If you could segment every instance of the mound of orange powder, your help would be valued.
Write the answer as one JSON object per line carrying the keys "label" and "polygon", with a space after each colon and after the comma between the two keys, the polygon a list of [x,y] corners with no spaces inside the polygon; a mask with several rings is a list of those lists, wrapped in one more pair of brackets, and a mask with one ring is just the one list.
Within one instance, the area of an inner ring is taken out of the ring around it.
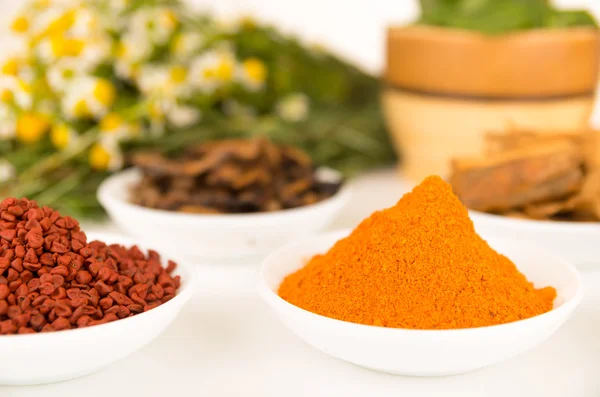
{"label": "mound of orange powder", "polygon": [[366,219],[346,238],[339,241],[327,253],[313,257],[304,268],[286,277],[279,289],[279,295],[290,303],[314,313],[341,320],[362,324],[411,329],[440,329],[471,328],[511,322],[539,315],[552,309],[556,291],[551,287],[536,289],[508,258],[494,251],[475,231],[466,209],[453,193],[450,186],[438,177],[432,176],[401,199],[394,207],[376,212]]}

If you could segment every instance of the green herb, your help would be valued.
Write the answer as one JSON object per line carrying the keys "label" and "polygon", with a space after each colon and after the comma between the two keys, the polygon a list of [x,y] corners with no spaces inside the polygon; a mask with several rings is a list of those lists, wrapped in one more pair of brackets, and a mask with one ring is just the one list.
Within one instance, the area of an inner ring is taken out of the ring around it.
{"label": "green herb", "polygon": [[502,34],[517,31],[540,28],[563,28],[583,26],[598,26],[589,12],[580,10],[572,11],[557,10],[546,0],[420,0],[422,14],[419,23],[423,24],[479,31],[486,34]]}

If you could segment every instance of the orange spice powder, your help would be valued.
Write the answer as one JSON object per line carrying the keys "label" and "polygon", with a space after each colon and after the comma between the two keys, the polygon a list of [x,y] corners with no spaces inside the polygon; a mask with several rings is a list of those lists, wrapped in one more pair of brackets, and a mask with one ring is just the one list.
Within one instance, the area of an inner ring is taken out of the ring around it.
{"label": "orange spice powder", "polygon": [[363,324],[399,328],[422,329],[446,329],[479,327],[511,322],[539,315],[552,309],[556,291],[551,287],[536,289],[508,258],[494,251],[475,231],[466,209],[452,192],[451,187],[438,177],[432,176],[405,196],[394,207],[376,212],[366,219],[347,237],[339,241],[327,253],[313,257],[305,267],[285,278],[279,289],[279,295],[290,303],[314,313],[341,320]]}

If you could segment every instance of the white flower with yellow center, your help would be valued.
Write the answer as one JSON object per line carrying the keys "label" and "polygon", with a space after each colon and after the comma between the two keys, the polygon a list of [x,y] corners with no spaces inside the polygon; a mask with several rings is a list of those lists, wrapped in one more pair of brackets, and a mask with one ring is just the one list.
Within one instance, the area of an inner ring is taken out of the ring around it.
{"label": "white flower with yellow center", "polygon": [[290,122],[297,122],[305,120],[308,116],[310,105],[310,99],[304,93],[294,93],[296,94],[291,94],[281,100],[276,106],[276,113],[284,120]]}
{"label": "white flower with yellow center", "polygon": [[127,33],[121,37],[121,39],[117,45],[116,56],[117,60],[122,61],[126,61],[130,63],[140,62],[146,59],[151,55],[152,49],[151,44],[146,37],[137,34]]}
{"label": "white flower with yellow center", "polygon": [[88,157],[89,163],[92,169],[99,171],[115,171],[121,169],[124,163],[124,157],[117,141],[108,139],[102,140],[91,147]]}
{"label": "white flower with yellow center", "polygon": [[6,140],[13,139],[16,135],[16,116],[12,110],[8,106],[4,104],[0,104],[0,140]]}
{"label": "white flower with yellow center", "polygon": [[56,92],[64,92],[74,80],[83,76],[85,72],[84,66],[81,62],[74,58],[63,58],[54,64],[49,66],[46,75],[47,82],[52,90]]}
{"label": "white flower with yellow center", "polygon": [[264,88],[267,76],[267,68],[263,62],[256,58],[248,58],[238,66],[237,75],[238,80],[248,91],[258,91]]}
{"label": "white flower with yellow center", "polygon": [[204,93],[210,94],[225,84],[231,83],[234,77],[236,63],[235,58],[232,52],[227,50],[223,51],[212,50],[197,57],[192,61],[190,69],[190,83]]}
{"label": "white flower with yellow center", "polygon": [[196,108],[191,106],[181,105],[175,105],[168,111],[167,115],[167,119],[170,124],[178,128],[183,128],[191,126],[195,124],[200,120],[201,116],[200,110]]}
{"label": "white flower with yellow center", "polygon": [[98,13],[88,7],[81,7],[76,9],[74,17],[74,21],[72,25],[69,30],[70,33],[76,36],[83,37],[89,37],[94,36],[100,32],[103,28],[98,16]]}
{"label": "white flower with yellow center", "polygon": [[137,79],[139,75],[141,68],[141,64],[136,62],[131,62],[123,60],[117,60],[114,64],[114,72],[117,77],[121,79],[131,81]]}
{"label": "white flower with yellow center", "polygon": [[5,76],[10,76],[22,79],[26,81],[31,81],[35,76],[31,60],[27,56],[15,55],[4,60],[0,67],[0,75]]}
{"label": "white flower with yellow center", "polygon": [[31,23],[30,31],[35,40],[38,40],[45,37],[64,35],[73,25],[75,21],[76,8],[77,4],[59,4],[60,2],[59,2],[33,13],[34,16]]}
{"label": "white flower with yellow center", "polygon": [[179,18],[173,9],[165,7],[140,8],[131,16],[131,28],[135,35],[146,37],[152,42],[159,45],[163,45],[167,43],[179,25]]}
{"label": "white flower with yellow center", "polygon": [[141,133],[139,125],[126,121],[120,114],[112,112],[108,114],[101,120],[99,125],[102,141],[106,142],[110,140],[121,141],[135,138]]}
{"label": "white flower with yellow center", "polygon": [[0,76],[0,98],[2,103],[9,104],[7,103],[15,104],[22,109],[31,109],[33,102],[34,89],[30,83],[18,77],[6,76]]}
{"label": "white flower with yellow center", "polygon": [[99,119],[108,113],[114,103],[116,96],[116,90],[113,84],[109,80],[87,76],[75,79],[69,86],[63,98],[62,105],[62,110],[69,119],[93,118]]}
{"label": "white flower with yellow center", "polygon": [[205,39],[200,33],[194,32],[184,32],[176,35],[173,39],[170,46],[170,52],[172,56],[179,60],[186,60],[190,58],[199,50],[203,47],[205,43]]}
{"label": "white flower with yellow center", "polygon": [[112,43],[111,38],[107,35],[96,35],[84,40],[83,48],[77,58],[81,62],[83,67],[90,70],[110,59],[112,48]]}
{"label": "white flower with yellow center", "polygon": [[54,147],[61,150],[68,150],[75,147],[76,143],[78,139],[78,135],[76,131],[66,124],[60,123],[53,126],[50,132],[50,140]]}
{"label": "white flower with yellow center", "polygon": [[67,37],[61,34],[56,34],[42,39],[36,48],[37,54],[44,63],[49,64],[54,62],[64,57],[77,57],[81,55],[84,49],[86,44],[84,40],[79,38]]}
{"label": "white flower with yellow center", "polygon": [[1,159],[0,160],[0,183],[5,183],[15,178],[16,174],[16,170],[14,166],[7,160],[3,158]]}
{"label": "white flower with yellow center", "polygon": [[188,83],[188,72],[186,68],[180,65],[163,66],[153,65],[149,65],[141,68],[137,81],[138,87],[144,94],[169,98],[189,96],[190,92],[190,87]]}

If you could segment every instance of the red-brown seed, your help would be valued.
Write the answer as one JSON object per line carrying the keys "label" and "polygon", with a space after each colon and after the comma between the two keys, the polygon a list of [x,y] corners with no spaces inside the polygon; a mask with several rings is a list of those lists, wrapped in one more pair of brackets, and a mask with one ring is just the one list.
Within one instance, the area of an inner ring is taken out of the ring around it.
{"label": "red-brown seed", "polygon": [[52,322],[52,326],[54,330],[58,331],[71,328],[71,325],[68,319],[61,317],[58,318]]}
{"label": "red-brown seed", "polygon": [[0,284],[0,300],[4,300],[7,298],[10,293],[10,289],[9,289],[8,285],[4,284]]}
{"label": "red-brown seed", "polygon": [[88,284],[91,282],[93,278],[91,274],[87,271],[83,270],[79,270],[76,274],[75,278],[78,283],[83,284]]}

